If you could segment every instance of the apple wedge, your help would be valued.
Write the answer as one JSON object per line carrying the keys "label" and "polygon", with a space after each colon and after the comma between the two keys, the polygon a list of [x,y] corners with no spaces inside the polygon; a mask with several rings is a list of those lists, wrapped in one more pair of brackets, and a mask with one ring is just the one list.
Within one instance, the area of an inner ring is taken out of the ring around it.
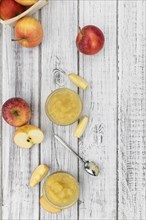
{"label": "apple wedge", "polygon": [[78,138],[80,138],[83,134],[87,126],[89,118],[88,120],[88,115],[87,117],[86,115],[82,117],[74,132],[74,136]]}
{"label": "apple wedge", "polygon": [[26,6],[30,6],[36,3],[38,0],[15,0],[16,2],[22,5]]}
{"label": "apple wedge", "polygon": [[88,82],[80,76],[77,75],[73,73],[72,73],[68,75],[69,79],[78,87],[79,87],[84,90],[86,90],[88,86]]}
{"label": "apple wedge", "polygon": [[32,145],[41,143],[43,141],[44,137],[44,135],[42,131],[37,127],[33,125],[25,125],[21,127],[16,130],[14,134],[14,142],[15,142],[17,146],[24,148],[31,148],[32,146]]}
{"label": "apple wedge", "polygon": [[41,181],[47,174],[49,170],[49,167],[43,164],[42,164],[38,166],[37,166],[33,172],[30,179],[30,187],[34,187],[35,186],[40,182],[41,182]]}
{"label": "apple wedge", "polygon": [[51,203],[50,205],[45,198],[43,197],[45,196],[41,196],[40,201],[40,203],[43,209],[48,212],[55,213],[61,212],[63,210],[53,207],[52,205],[51,207]]}

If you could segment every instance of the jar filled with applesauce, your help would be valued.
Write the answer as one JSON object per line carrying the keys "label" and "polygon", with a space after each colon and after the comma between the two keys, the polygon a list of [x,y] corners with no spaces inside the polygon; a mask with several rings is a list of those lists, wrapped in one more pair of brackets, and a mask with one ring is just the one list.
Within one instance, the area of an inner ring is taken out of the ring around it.
{"label": "jar filled with applesauce", "polygon": [[48,97],[46,101],[45,107],[45,111],[49,119],[56,124],[61,125],[69,125],[77,121],[79,118],[81,114],[82,110],[82,102],[80,96],[74,91],[70,89],[66,88],[59,88],[61,89],[57,89],[51,93]]}
{"label": "jar filled with applesauce", "polygon": [[76,203],[79,198],[79,184],[74,177],[70,174],[66,172],[60,171],[61,172],[56,172],[48,176],[44,183],[43,188],[43,196],[49,204],[50,205],[55,208],[62,209],[60,210],[68,208],[72,206]]}

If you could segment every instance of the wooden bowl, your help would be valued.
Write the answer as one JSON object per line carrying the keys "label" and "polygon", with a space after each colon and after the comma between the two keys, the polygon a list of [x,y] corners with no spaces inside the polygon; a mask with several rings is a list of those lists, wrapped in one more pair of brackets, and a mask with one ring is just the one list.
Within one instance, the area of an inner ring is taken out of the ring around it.
{"label": "wooden bowl", "polygon": [[33,5],[25,11],[19,15],[13,18],[6,20],[4,20],[0,19],[0,23],[5,24],[7,24],[11,26],[14,26],[17,21],[18,20],[23,17],[29,15],[30,15],[37,11],[47,4],[48,2],[48,0],[39,0],[38,2]]}

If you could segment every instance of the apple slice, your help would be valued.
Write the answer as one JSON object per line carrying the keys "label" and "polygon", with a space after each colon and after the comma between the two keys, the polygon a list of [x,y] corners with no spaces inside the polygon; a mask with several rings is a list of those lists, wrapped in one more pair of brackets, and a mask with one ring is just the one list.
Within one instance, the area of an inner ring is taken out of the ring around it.
{"label": "apple slice", "polygon": [[28,148],[32,147],[32,145],[41,143],[43,141],[44,137],[44,135],[42,131],[37,127],[33,125],[25,125],[21,127],[16,130],[14,134],[14,142],[15,142],[17,146],[24,148]]}
{"label": "apple slice", "polygon": [[48,212],[55,213],[61,212],[63,210],[53,207],[54,206],[50,206],[52,205],[48,203],[44,196],[41,196],[40,201],[40,205],[41,203],[42,208]]}
{"label": "apple slice", "polygon": [[22,5],[26,6],[30,6],[36,3],[38,0],[15,0],[16,2]]}
{"label": "apple slice", "polygon": [[80,138],[84,132],[87,126],[88,122],[88,120],[89,120],[87,116],[86,115],[82,117],[74,132],[74,136],[78,138]]}
{"label": "apple slice", "polygon": [[69,79],[78,87],[79,87],[84,90],[86,90],[88,86],[88,82],[80,76],[77,75],[73,73],[72,73],[68,75]]}
{"label": "apple slice", "polygon": [[49,170],[49,167],[43,164],[42,164],[38,166],[37,166],[33,172],[30,179],[30,187],[34,187],[35,186],[40,182],[41,182],[41,181],[47,174]]}

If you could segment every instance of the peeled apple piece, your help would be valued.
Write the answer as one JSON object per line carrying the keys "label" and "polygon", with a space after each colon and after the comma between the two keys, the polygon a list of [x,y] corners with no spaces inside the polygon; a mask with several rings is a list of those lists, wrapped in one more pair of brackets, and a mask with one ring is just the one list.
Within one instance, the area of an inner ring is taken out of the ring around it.
{"label": "peeled apple piece", "polygon": [[86,90],[88,86],[89,85],[87,81],[80,76],[77,75],[73,73],[72,73],[68,75],[69,79],[78,87],[79,87],[84,90]]}
{"label": "peeled apple piece", "polygon": [[37,2],[39,1],[37,0],[15,0],[16,2],[22,5],[26,6],[30,6],[36,3]]}
{"label": "peeled apple piece", "polygon": [[30,187],[33,187],[37,185],[47,174],[49,170],[49,167],[46,165],[42,164],[38,166],[37,166],[33,172],[30,179]]}
{"label": "peeled apple piece", "polygon": [[87,117],[89,116],[83,116],[80,121],[75,130],[74,131],[74,136],[78,138],[80,138],[83,134],[87,126],[89,118]]}
{"label": "peeled apple piece", "polygon": [[40,203],[42,207],[42,208],[48,212],[55,213],[61,212],[61,209],[56,208],[50,205],[47,201],[42,195],[40,199]]}

